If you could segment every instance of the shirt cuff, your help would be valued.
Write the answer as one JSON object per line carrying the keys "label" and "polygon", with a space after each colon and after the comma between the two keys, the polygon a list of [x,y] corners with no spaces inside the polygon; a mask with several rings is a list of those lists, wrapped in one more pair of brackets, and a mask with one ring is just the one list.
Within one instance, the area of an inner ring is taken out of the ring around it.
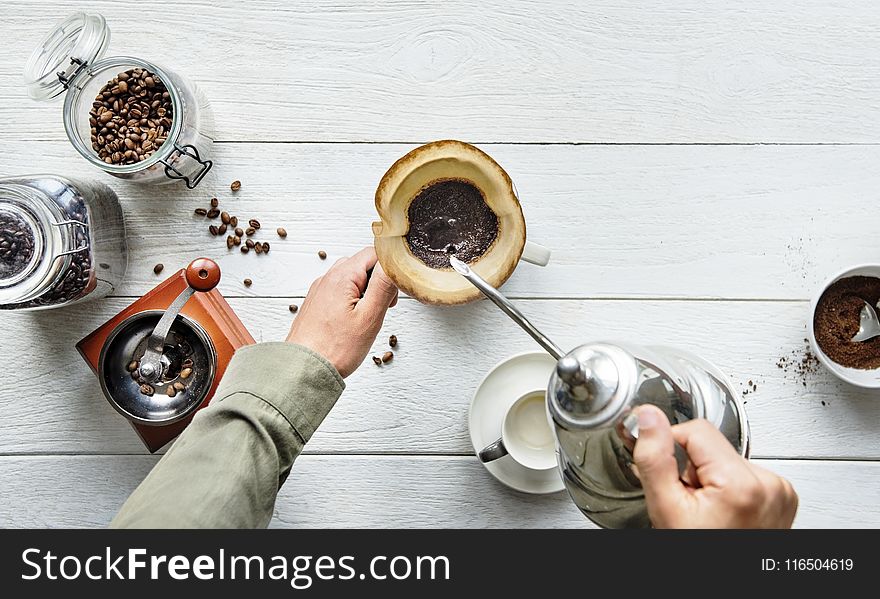
{"label": "shirt cuff", "polygon": [[345,387],[345,383],[335,368],[324,358],[315,352],[303,346],[285,342],[268,342],[243,347],[237,350],[226,371],[211,403],[216,403],[236,394],[247,394],[263,400],[284,416],[306,443],[332,408]]}

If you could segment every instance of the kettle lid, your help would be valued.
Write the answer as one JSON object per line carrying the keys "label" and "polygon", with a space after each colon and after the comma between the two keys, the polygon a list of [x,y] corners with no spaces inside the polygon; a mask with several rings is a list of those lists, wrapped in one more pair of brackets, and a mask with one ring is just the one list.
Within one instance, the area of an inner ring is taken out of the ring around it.
{"label": "kettle lid", "polygon": [[637,369],[631,354],[616,345],[602,343],[584,345],[576,348],[559,360],[550,380],[548,392],[548,403],[554,420],[571,428],[594,428],[612,421],[626,404],[634,389]]}

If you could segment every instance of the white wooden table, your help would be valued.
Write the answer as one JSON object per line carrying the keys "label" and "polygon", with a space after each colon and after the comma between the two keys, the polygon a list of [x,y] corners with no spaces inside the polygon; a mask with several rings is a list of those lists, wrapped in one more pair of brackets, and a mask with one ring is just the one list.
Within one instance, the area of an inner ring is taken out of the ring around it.
{"label": "white wooden table", "polygon": [[[680,0],[591,2],[280,0],[145,3],[92,1],[114,30],[109,55],[130,54],[171,66],[197,82],[211,100],[217,120],[216,167],[198,190],[131,186],[92,170],[64,138],[60,106],[30,102],[22,86],[22,65],[41,35],[81,3],[5,0],[3,10],[6,38],[0,50],[0,174],[42,171],[97,178],[112,185],[122,199],[130,234],[131,258],[127,280],[114,297],[79,307],[35,314],[0,314],[0,524],[7,526],[104,526],[156,460],[102,397],[96,380],[74,349],[75,342],[157,283],[152,266],[164,262],[167,273],[205,252],[222,264],[222,291],[258,341],[282,339],[292,318],[286,309],[333,260],[370,243],[374,188],[388,165],[419,142],[454,137],[480,145],[508,170],[520,191],[531,238],[553,249],[550,267],[520,266],[504,290],[563,347],[601,338],[681,345],[719,364],[743,390],[750,379],[759,389],[746,397],[756,460],[790,478],[801,495],[800,527],[880,527],[880,394],[853,390],[821,371],[803,378],[776,368],[779,357],[803,354],[809,298],[828,275],[846,265],[880,259],[880,6],[860,1],[806,1],[785,8],[764,1]],[[276,526],[587,527],[567,496],[532,497],[510,491],[491,478],[473,456],[465,421],[472,390],[494,362],[536,346],[488,303],[437,310],[404,297],[387,318],[376,352],[393,332],[400,338],[399,354],[388,367],[363,366],[300,459],[277,504]],[[236,213],[288,228],[289,237],[261,259],[226,250],[191,213],[213,194]],[[234,178],[244,185],[234,200],[227,189]]]}

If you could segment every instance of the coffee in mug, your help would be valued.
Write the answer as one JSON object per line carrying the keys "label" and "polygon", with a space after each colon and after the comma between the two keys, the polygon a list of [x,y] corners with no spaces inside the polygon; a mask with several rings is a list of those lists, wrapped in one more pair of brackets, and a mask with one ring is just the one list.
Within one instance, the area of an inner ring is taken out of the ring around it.
{"label": "coffee in mug", "polygon": [[397,161],[384,175],[376,192],[375,205],[381,221],[373,223],[374,243],[380,263],[387,274],[402,291],[424,303],[448,305],[470,302],[481,297],[481,293],[450,267],[449,256],[454,254],[495,287],[499,287],[509,278],[520,259],[544,266],[549,260],[549,251],[526,240],[525,220],[510,177],[491,157],[472,145],[452,139],[430,143],[415,149]]}

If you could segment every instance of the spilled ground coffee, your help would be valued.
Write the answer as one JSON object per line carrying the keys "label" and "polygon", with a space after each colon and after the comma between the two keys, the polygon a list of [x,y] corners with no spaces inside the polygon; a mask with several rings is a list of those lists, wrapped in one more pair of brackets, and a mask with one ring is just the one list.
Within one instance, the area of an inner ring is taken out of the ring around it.
{"label": "spilled ground coffee", "polygon": [[823,295],[817,306],[814,319],[814,330],[817,343],[824,353],[832,360],[842,366],[866,370],[880,368],[880,337],[863,342],[852,342],[852,338],[858,333],[860,326],[860,315],[865,300],[874,307],[880,299],[880,279],[874,277],[856,276],[839,280],[829,287]]}
{"label": "spilled ground coffee", "polygon": [[460,259],[469,263],[479,258],[489,250],[498,235],[498,218],[487,204],[481,191],[472,182],[461,179],[440,179],[432,182],[423,188],[412,201],[408,209],[409,230],[406,239],[412,253],[429,267],[438,269],[450,267],[449,255],[454,254]]}

